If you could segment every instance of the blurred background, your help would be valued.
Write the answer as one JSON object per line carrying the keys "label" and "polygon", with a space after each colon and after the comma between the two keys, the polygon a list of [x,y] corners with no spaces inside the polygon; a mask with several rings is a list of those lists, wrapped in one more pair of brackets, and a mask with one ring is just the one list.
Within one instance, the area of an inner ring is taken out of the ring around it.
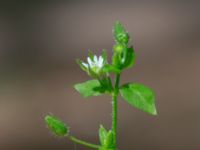
{"label": "blurred background", "polygon": [[98,143],[98,133],[99,123],[109,128],[111,124],[111,110],[110,97],[106,96],[90,98],[85,101],[73,88],[73,84],[91,79],[79,67],[75,62],[76,57],[85,60],[89,48],[99,55],[104,47],[111,56],[114,41],[112,35],[112,26],[116,20],[120,20],[129,32],[131,39],[130,43],[134,45],[137,57],[135,68],[127,70],[123,73],[121,83],[131,81],[144,84],[153,88],[156,93],[156,102],[159,115],[155,117],[134,109],[120,98],[119,102],[118,149],[120,150],[200,150],[200,93],[199,89],[200,79],[200,2],[183,0],[163,1],[131,0],[91,1],[87,0],[81,1],[48,1],[42,0],[28,1],[0,0],[0,6],[0,150],[87,150],[87,148],[74,144],[69,140],[53,136],[45,126],[43,119],[46,114],[51,113],[63,120],[71,127],[71,133],[82,139],[93,142]]}

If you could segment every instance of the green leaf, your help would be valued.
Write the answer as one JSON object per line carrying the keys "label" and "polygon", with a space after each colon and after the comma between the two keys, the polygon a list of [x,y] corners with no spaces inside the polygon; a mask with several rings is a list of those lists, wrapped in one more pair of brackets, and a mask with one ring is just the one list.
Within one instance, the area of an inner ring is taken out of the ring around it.
{"label": "green leaf", "polygon": [[69,131],[69,127],[66,126],[65,123],[64,123],[57,118],[51,115],[47,115],[45,118],[45,121],[48,127],[51,131],[53,133],[58,136],[67,136]]}
{"label": "green leaf", "polygon": [[109,130],[106,137],[104,145],[105,148],[113,148],[114,144],[114,141],[113,143],[114,139],[113,135],[114,137],[113,132],[112,130]]}
{"label": "green leaf", "polygon": [[118,21],[117,21],[114,26],[113,31],[113,32],[116,42],[121,43],[127,44],[129,40],[129,36],[122,24]]}
{"label": "green leaf", "polygon": [[112,149],[114,145],[113,140],[114,142],[113,137],[113,131],[111,130],[107,131],[102,125],[100,125],[99,132],[99,137],[101,145],[102,146],[101,149],[104,149],[105,147],[105,150]]}
{"label": "green leaf", "polygon": [[103,93],[105,93],[105,88],[102,87],[98,80],[91,80],[87,81],[83,83],[75,84],[74,87],[83,97],[96,96],[98,96],[102,94]]}
{"label": "green leaf", "polygon": [[121,87],[120,88],[120,93],[121,95],[124,99],[127,102],[131,105],[134,106],[139,109],[144,111],[145,112],[150,113],[148,114],[156,115],[157,113],[155,105],[155,97],[153,91],[149,88],[143,85],[139,84],[138,84],[128,83],[130,84],[126,84]]}
{"label": "green leaf", "polygon": [[105,142],[107,135],[107,130],[102,126],[104,125],[100,125],[99,132],[99,137],[101,145],[104,145],[105,143]]}

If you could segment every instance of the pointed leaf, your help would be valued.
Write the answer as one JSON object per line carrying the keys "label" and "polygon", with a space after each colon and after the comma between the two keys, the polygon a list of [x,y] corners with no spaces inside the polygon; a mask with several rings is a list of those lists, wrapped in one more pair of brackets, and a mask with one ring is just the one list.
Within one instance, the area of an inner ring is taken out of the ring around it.
{"label": "pointed leaf", "polygon": [[101,85],[98,80],[90,80],[88,81],[87,81],[83,83],[79,83],[74,85],[74,88],[84,97],[94,96],[98,96],[106,92],[105,91],[104,89]]}
{"label": "pointed leaf", "polygon": [[139,109],[144,111],[145,112],[150,113],[148,114],[156,115],[157,113],[155,105],[155,97],[153,91],[149,88],[143,85],[139,84],[128,83],[130,84],[123,85],[120,89],[120,93],[121,95],[124,99],[127,102],[131,105],[134,106]]}

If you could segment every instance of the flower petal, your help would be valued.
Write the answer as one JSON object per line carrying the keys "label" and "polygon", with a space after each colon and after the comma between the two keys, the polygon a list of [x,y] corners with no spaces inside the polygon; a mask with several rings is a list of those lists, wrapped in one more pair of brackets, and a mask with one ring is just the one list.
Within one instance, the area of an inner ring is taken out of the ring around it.
{"label": "flower petal", "polygon": [[98,61],[98,59],[96,55],[94,55],[94,62],[97,63]]}
{"label": "flower petal", "polygon": [[98,65],[100,67],[104,66],[103,65],[103,61],[104,61],[102,56],[99,56]]}
{"label": "flower petal", "polygon": [[91,59],[89,58],[91,57],[87,57],[88,64],[91,66],[92,66],[92,62],[93,63]]}

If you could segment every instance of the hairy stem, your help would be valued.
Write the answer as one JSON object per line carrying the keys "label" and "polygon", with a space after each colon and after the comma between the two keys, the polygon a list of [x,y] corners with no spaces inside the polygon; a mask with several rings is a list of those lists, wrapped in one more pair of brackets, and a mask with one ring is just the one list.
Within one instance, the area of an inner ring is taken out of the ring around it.
{"label": "hairy stem", "polygon": [[114,136],[114,150],[116,150],[117,144],[117,118],[118,104],[117,99],[119,91],[119,90],[120,74],[117,74],[116,76],[114,90],[112,97],[112,129]]}
{"label": "hairy stem", "polygon": [[90,143],[80,140],[73,136],[69,136],[69,139],[76,143],[89,147],[95,149],[99,149],[100,147],[101,146]]}

